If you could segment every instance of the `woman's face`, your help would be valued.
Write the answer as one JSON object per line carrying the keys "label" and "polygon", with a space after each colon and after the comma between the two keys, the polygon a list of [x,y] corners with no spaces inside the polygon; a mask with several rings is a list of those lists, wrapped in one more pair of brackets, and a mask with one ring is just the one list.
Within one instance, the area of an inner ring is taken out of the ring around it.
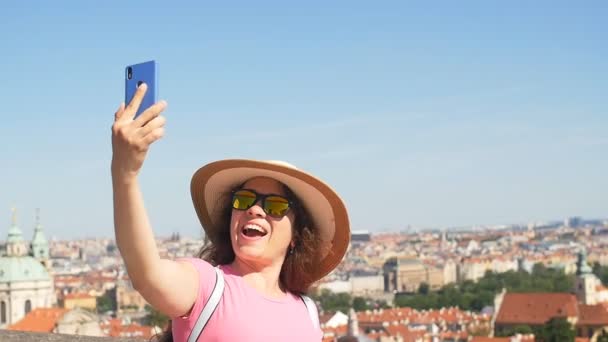
{"label": "woman's face", "polygon": [[[282,263],[292,240],[292,225],[294,221],[293,210],[289,210],[288,214],[280,218],[269,215],[262,209],[262,203],[259,199],[251,208],[244,210],[232,209],[231,224],[231,241],[236,257],[242,261],[265,265],[276,263]],[[269,178],[253,178],[245,183],[242,188],[252,190],[261,195],[272,194],[286,196],[283,186],[280,182]]]}

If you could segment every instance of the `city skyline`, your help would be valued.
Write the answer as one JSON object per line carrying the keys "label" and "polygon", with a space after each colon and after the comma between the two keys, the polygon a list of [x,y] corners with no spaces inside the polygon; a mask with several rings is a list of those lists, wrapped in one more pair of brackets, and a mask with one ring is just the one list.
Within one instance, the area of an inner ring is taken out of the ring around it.
{"label": "city skyline", "polygon": [[[578,219],[584,221],[591,221],[608,222],[608,218],[602,217],[591,217],[569,216],[571,217],[557,218],[537,221],[500,223],[494,224],[485,224],[458,226],[431,226],[423,227],[408,225],[400,228],[383,230],[379,229],[351,229],[351,233],[362,233],[379,234],[394,233],[409,234],[419,232],[423,233],[438,232],[472,232],[484,230],[507,230],[517,227],[532,226],[535,228],[541,228],[546,226],[565,225],[565,221],[572,219]],[[55,241],[84,240],[91,239],[114,239],[113,231],[99,235],[81,235],[75,234],[69,235],[62,235],[52,234],[53,228],[49,232],[40,216],[41,208],[35,208],[35,213],[30,224],[23,224],[17,207],[11,207],[11,219],[4,229],[0,229],[0,242],[6,238],[2,235],[7,233],[9,228],[15,223],[27,239],[29,233],[33,234],[37,226],[42,227],[43,232],[47,235],[50,240]],[[159,239],[166,239],[178,234],[182,237],[192,238],[195,239],[204,237],[204,232],[201,227],[199,231],[186,231],[178,229],[155,235]]]}
{"label": "city skyline", "polygon": [[353,230],[397,231],[409,226],[431,228],[513,224],[564,219],[573,216],[602,219],[608,216],[605,203],[608,136],[607,70],[608,48],[605,43],[607,6],[599,0],[575,7],[565,2],[432,4],[315,2],[298,5],[279,3],[202,4],[193,2],[183,6],[154,1],[126,3],[111,0],[92,12],[84,3],[43,4],[11,3],[0,15],[0,31],[10,33],[3,41],[0,71],[6,81],[0,87],[5,122],[0,128],[3,164],[0,181],[0,229],[10,227],[10,207],[18,208],[19,224],[26,234],[34,226],[35,208],[41,208],[41,221],[49,237],[113,236],[110,129],[114,113],[124,95],[123,70],[126,65],[154,58],[160,64],[159,96],[167,101],[167,135],[152,147],[139,179],[155,234],[194,236],[201,231],[189,192],[190,177],[202,164],[227,157],[285,160],[324,179],[341,194],[349,210]]}

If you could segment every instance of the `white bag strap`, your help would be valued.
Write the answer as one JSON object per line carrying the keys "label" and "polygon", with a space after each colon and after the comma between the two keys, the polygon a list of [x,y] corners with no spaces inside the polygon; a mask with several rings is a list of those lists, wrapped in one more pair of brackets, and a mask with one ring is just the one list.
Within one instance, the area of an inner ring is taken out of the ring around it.
{"label": "white bag strap", "polygon": [[208,321],[218,305],[224,290],[224,280],[222,271],[217,267],[214,268],[216,275],[216,282],[208,301],[205,305],[194,326],[187,341],[190,342],[196,342],[203,330]]}
{"label": "white bag strap", "polygon": [[314,302],[310,297],[303,295],[300,296],[304,303],[306,307],[311,320],[313,322],[313,326],[318,329],[320,326],[317,308],[316,309],[316,305]]}

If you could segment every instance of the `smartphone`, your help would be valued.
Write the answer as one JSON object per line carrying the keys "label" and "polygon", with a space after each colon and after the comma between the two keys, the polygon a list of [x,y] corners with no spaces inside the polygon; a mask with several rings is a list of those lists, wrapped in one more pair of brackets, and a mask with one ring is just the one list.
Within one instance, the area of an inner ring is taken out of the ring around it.
{"label": "smartphone", "polygon": [[135,118],[152,105],[157,102],[158,94],[158,65],[156,61],[152,60],[146,62],[130,65],[125,68],[125,105],[128,105],[132,99],[139,85],[146,83],[147,87],[147,91],[137,112]]}

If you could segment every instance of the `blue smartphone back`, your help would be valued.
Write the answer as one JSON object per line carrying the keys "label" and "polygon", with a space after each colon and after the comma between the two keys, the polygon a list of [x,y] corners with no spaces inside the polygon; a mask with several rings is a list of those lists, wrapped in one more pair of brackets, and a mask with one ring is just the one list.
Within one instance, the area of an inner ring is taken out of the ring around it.
{"label": "blue smartphone back", "polygon": [[137,64],[130,65],[125,68],[125,105],[128,105],[132,99],[138,87],[142,82],[147,84],[148,87],[141,104],[135,116],[136,118],[138,116],[150,106],[157,102],[158,92],[158,64],[153,60]]}

